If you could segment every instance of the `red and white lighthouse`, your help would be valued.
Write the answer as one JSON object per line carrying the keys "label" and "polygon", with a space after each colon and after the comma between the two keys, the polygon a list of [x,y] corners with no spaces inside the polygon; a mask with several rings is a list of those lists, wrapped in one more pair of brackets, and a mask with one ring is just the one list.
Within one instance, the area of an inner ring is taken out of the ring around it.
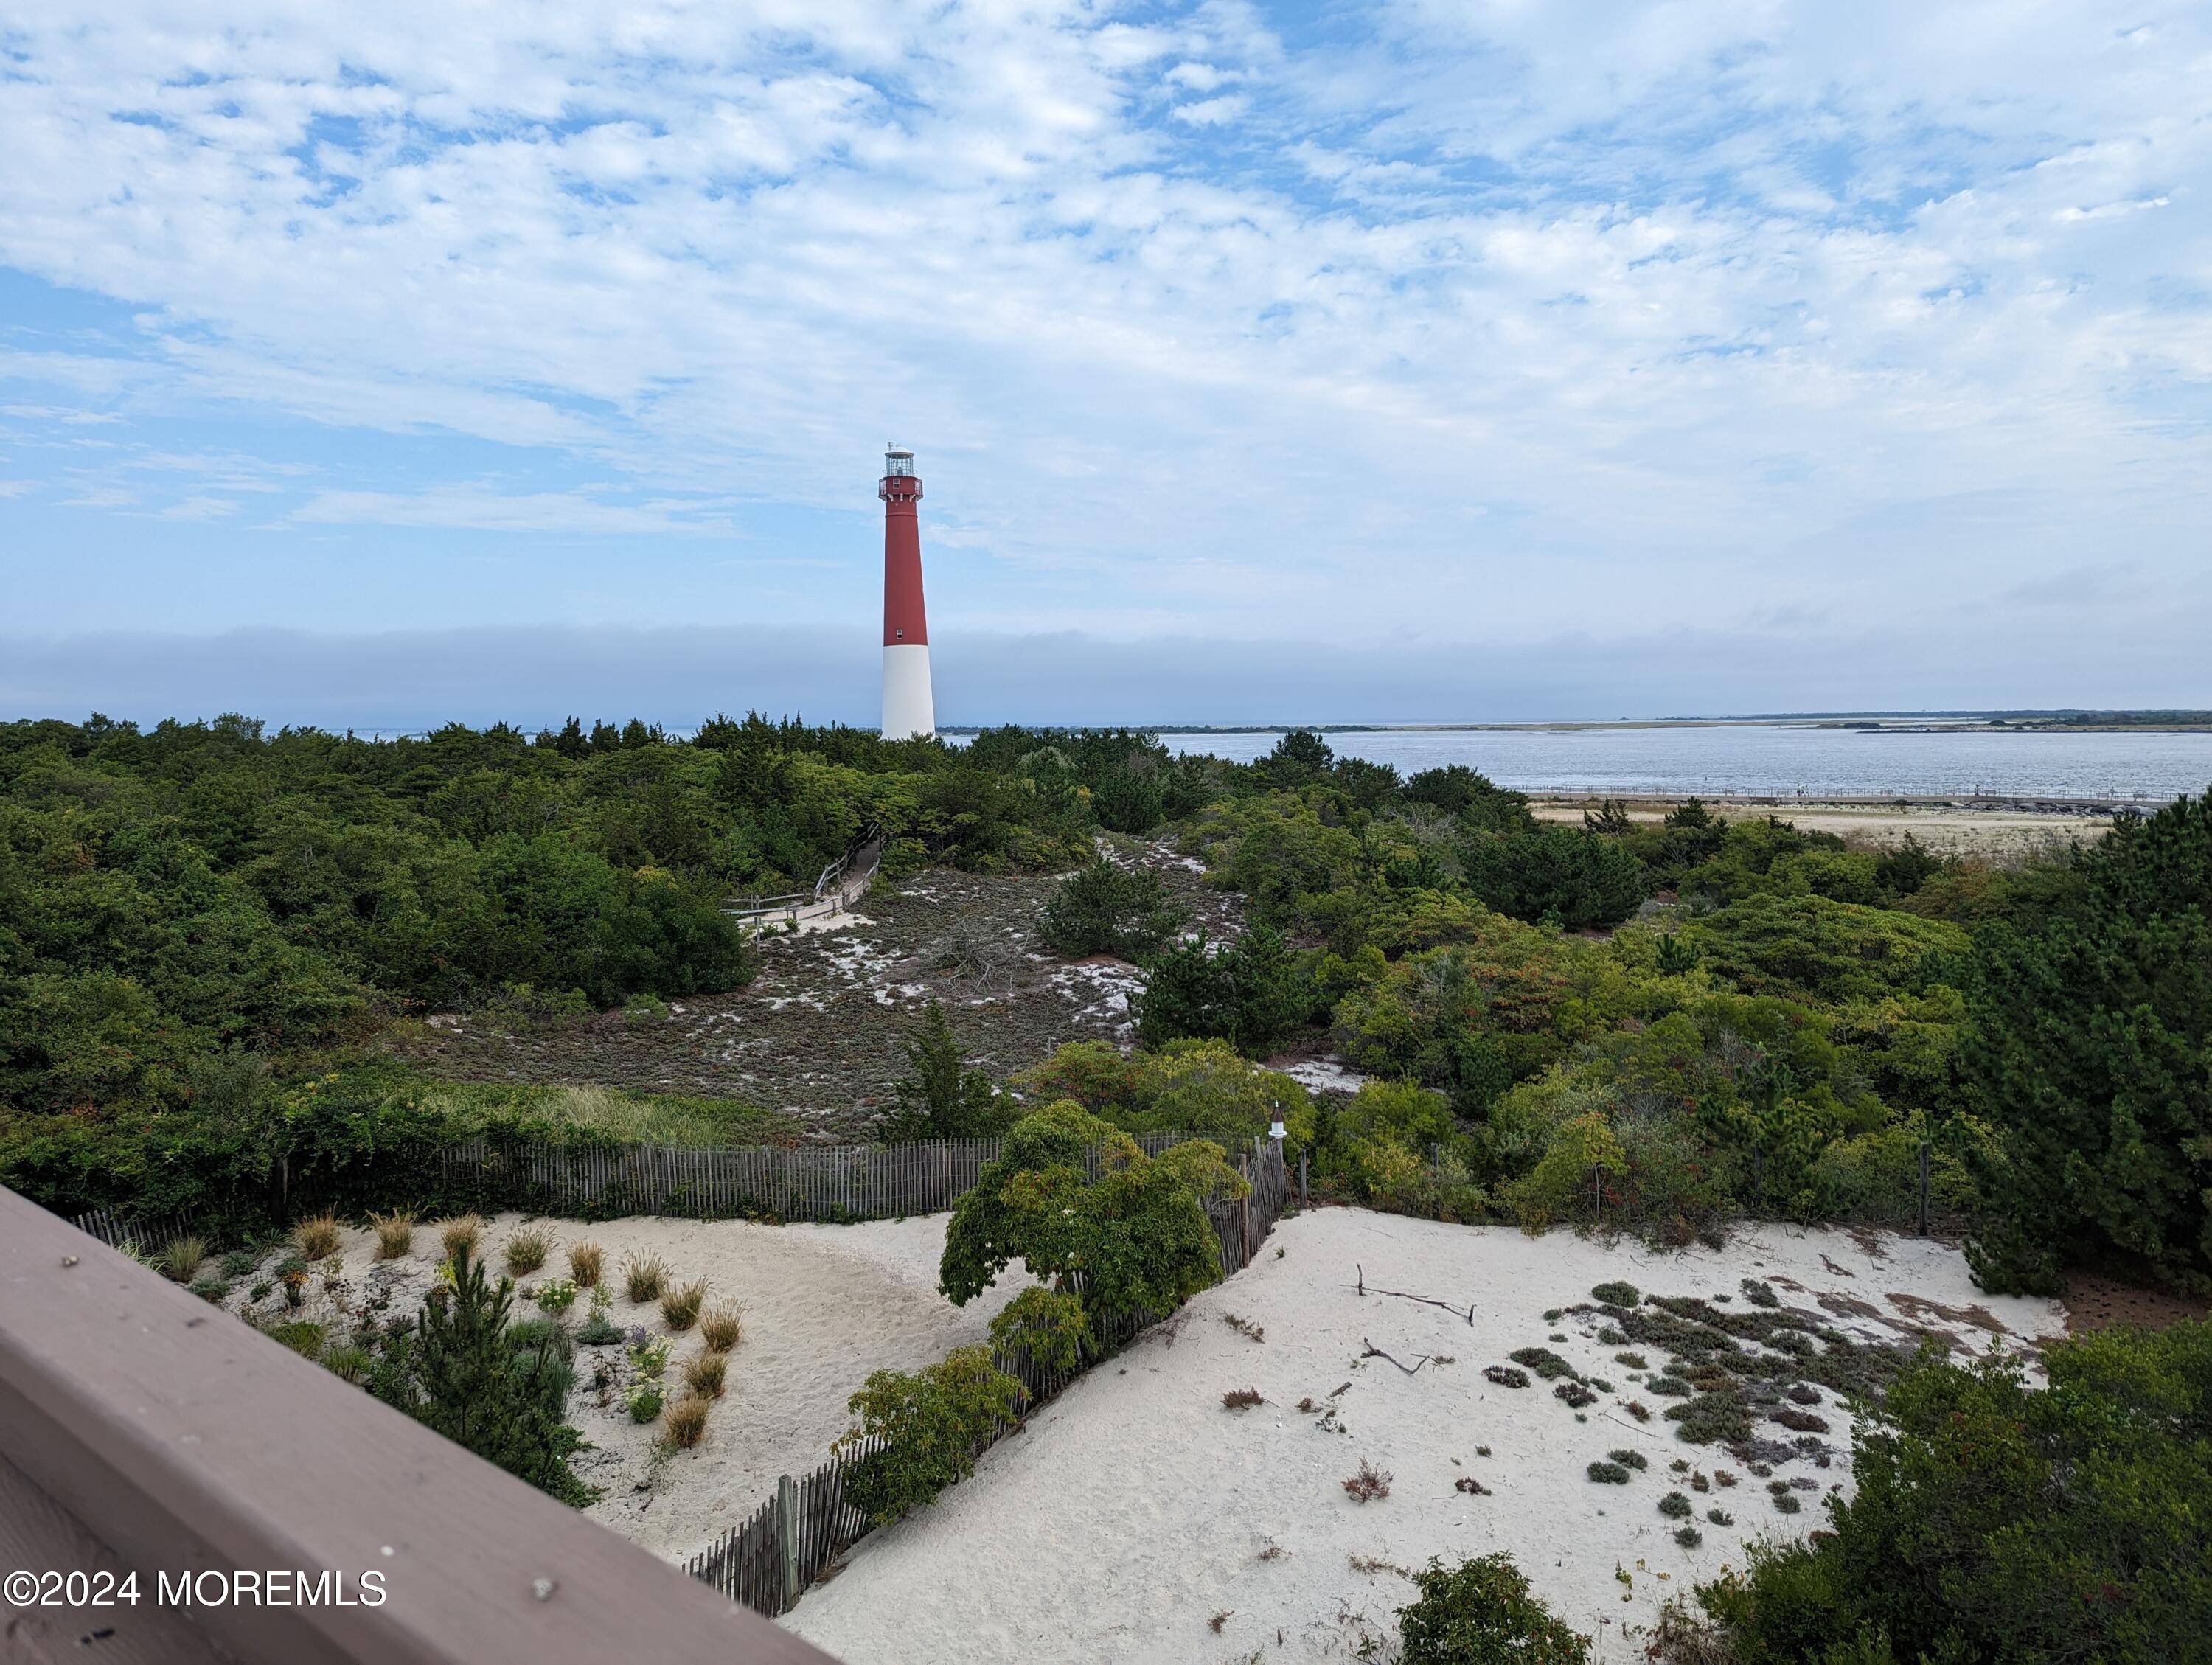
{"label": "red and white lighthouse", "polygon": [[934,732],[933,703],[925,614],[916,504],[922,496],[922,483],[915,472],[913,452],[894,446],[889,448],[878,495],[884,504],[884,607],[881,732],[886,740],[931,737]]}

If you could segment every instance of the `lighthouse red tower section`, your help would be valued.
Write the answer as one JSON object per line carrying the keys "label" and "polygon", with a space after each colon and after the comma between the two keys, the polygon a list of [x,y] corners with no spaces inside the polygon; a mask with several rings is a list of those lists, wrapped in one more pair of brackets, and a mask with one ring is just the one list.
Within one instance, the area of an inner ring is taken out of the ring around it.
{"label": "lighthouse red tower section", "polygon": [[921,481],[912,471],[912,455],[894,450],[887,455],[885,474],[880,482],[878,495],[884,504],[884,645],[926,646],[927,641],[916,504],[923,495]]}
{"label": "lighthouse red tower section", "polygon": [[881,733],[887,738],[902,740],[934,735],[933,701],[923,594],[917,507],[923,491],[910,451],[895,445],[888,449],[878,495],[884,504],[884,611]]}

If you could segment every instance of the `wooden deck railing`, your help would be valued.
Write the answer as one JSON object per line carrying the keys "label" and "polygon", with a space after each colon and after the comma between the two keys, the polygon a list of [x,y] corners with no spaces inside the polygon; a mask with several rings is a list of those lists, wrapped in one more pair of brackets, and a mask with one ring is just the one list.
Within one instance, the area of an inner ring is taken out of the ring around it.
{"label": "wooden deck railing", "polygon": [[[261,1665],[471,1665],[522,1659],[534,1665],[601,1665],[614,1659],[726,1665],[823,1665],[829,1656],[390,1408],[13,1193],[0,1188],[0,1573],[57,1571],[56,1606],[22,1604],[15,1580],[0,1626],[0,1659],[214,1660]],[[110,1606],[91,1605],[104,1571]]]}

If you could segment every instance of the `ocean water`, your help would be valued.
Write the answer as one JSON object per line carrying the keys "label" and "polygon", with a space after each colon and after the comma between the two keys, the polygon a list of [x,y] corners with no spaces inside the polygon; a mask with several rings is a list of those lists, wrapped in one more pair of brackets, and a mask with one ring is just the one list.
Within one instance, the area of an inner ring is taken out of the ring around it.
{"label": "ocean water", "polygon": [[[2212,788],[2212,733],[2102,733],[1869,731],[1777,723],[1638,728],[1387,730],[1326,735],[1336,753],[1395,765],[1402,775],[1455,762],[1478,769],[1502,786],[1532,792],[1633,795],[1866,797],[1899,796],[2116,800],[2154,805]],[[1247,762],[1267,754],[1281,737],[1275,732],[1159,735],[1170,749]]]}

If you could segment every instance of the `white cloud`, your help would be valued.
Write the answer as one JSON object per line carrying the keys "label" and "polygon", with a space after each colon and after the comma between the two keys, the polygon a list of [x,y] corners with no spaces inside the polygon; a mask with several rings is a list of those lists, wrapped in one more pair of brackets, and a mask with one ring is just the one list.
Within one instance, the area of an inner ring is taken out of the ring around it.
{"label": "white cloud", "polygon": [[731,530],[727,513],[716,507],[702,513],[699,505],[662,501],[630,505],[607,502],[575,492],[503,493],[479,486],[411,494],[341,490],[319,492],[291,515],[296,523],[452,528],[489,532],[541,532],[591,535],[624,534],[648,536],[726,534]]}
{"label": "white cloud", "polygon": [[[1376,5],[1312,46],[1286,46],[1252,9],[1218,3],[1131,26],[1076,0],[1028,7],[590,0],[552,9],[393,3],[329,16],[264,0],[76,0],[17,25],[0,137],[0,262],[142,309],[141,356],[0,349],[0,374],[76,392],[60,420],[213,402],[285,421],[493,441],[614,483],[607,491],[438,482],[321,474],[284,524],[627,535],[726,533],[744,503],[868,510],[872,447],[892,430],[921,447],[935,537],[990,571],[964,592],[973,617],[1200,622],[1225,634],[1287,631],[1311,615],[1346,636],[1386,641],[1413,616],[1534,640],[1565,629],[1686,625],[1814,607],[1852,625],[1893,615],[1901,591],[1951,603],[2007,589],[2020,538],[2048,562],[2129,556],[2185,578],[2212,423],[2211,129],[2197,118],[2212,27],[2201,9],[2158,9],[2156,52],[2140,51],[2089,0],[2052,0],[2031,29],[1988,4]],[[217,463],[171,506],[306,486],[300,479]],[[1996,521],[1954,513],[1962,497],[2013,504]]]}
{"label": "white cloud", "polygon": [[1250,106],[1250,98],[1239,93],[1172,106],[1171,113],[1176,119],[1194,126],[1213,126],[1233,121],[1243,116]]}

